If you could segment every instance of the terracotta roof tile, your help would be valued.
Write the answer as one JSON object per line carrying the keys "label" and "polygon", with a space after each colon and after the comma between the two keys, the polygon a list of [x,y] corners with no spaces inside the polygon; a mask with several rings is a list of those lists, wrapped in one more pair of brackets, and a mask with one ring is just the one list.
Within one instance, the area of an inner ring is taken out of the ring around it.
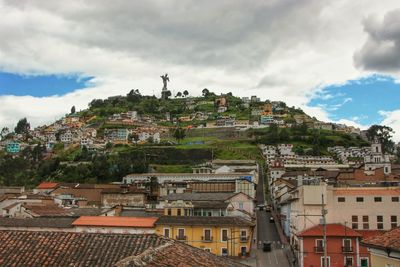
{"label": "terracotta roof tile", "polygon": [[367,238],[362,241],[362,244],[368,247],[374,247],[384,249],[390,249],[395,250],[400,252],[400,227],[397,227],[383,234]]}
{"label": "terracotta roof tile", "polygon": [[43,182],[37,186],[37,189],[55,189],[58,185],[58,183],[54,182]]}
{"label": "terracotta roof tile", "polygon": [[0,227],[12,227],[12,228],[16,227],[27,228],[31,227],[50,228],[73,228],[72,223],[77,218],[52,218],[40,217],[38,218],[0,218]]}
{"label": "terracotta roof tile", "polygon": [[158,217],[125,217],[103,216],[82,216],[72,223],[75,226],[91,226],[114,227],[131,227],[150,228],[154,227],[154,223],[157,221]]}
{"label": "terracotta roof tile", "polygon": [[220,257],[183,243],[152,234],[111,234],[89,233],[53,232],[0,231],[0,266],[57,266],[61,267],[78,266],[97,266],[166,267],[184,266],[189,267],[243,267],[245,266],[225,257]]}
{"label": "terracotta roof tile", "polygon": [[[326,235],[329,236],[336,236],[341,237],[345,236],[354,237],[361,237],[363,236],[359,233],[350,228],[340,224],[327,224],[326,229]],[[312,227],[305,230],[299,233],[298,236],[305,237],[312,237],[310,236],[316,237],[323,236],[323,227],[322,225],[319,225]]]}

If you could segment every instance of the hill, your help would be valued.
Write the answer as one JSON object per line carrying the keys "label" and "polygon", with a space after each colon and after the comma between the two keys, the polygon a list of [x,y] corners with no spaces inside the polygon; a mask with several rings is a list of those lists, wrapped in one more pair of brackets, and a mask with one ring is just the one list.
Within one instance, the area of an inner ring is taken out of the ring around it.
{"label": "hill", "polygon": [[[262,101],[254,96],[247,98],[239,98],[230,94],[218,95],[204,88],[202,97],[182,97],[178,95],[171,99],[159,99],[153,96],[142,96],[138,90],[132,90],[125,96],[114,96],[103,100],[95,99],[89,103],[89,108],[75,113],[75,108],[71,108],[71,113],[53,123],[30,130],[28,121],[21,119],[14,132],[3,129],[1,136],[3,151],[0,151],[0,184],[33,186],[44,180],[93,183],[119,181],[128,173],[153,171],[164,172],[190,172],[192,167],[213,159],[249,159],[262,160],[257,144],[293,143],[295,152],[302,154],[325,155],[329,146],[365,146],[369,143],[361,139],[359,129],[331,123],[320,122],[304,113],[301,109],[289,107],[282,101]],[[181,129],[180,136],[177,135],[177,129]]]}

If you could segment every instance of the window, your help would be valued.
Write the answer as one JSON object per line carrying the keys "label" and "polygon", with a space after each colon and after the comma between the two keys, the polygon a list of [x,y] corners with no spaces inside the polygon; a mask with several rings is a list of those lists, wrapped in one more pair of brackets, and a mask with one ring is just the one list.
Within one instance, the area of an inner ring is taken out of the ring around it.
{"label": "window", "polygon": [[185,240],[186,238],[185,233],[185,229],[181,228],[178,229],[178,234],[176,239],[179,240]]}
{"label": "window", "polygon": [[383,228],[383,216],[379,215],[377,217],[377,228],[378,230],[382,230]]}
{"label": "window", "polygon": [[243,202],[239,202],[239,209],[241,210],[245,209],[243,207]]}
{"label": "window", "polygon": [[356,197],[356,202],[364,202],[364,198],[362,197]]}
{"label": "window", "polygon": [[354,215],[352,217],[352,229],[358,229],[358,216]]}
{"label": "window", "polygon": [[204,235],[202,239],[205,241],[212,241],[211,230],[212,229],[204,229]]}
{"label": "window", "polygon": [[170,229],[168,228],[164,228],[164,236],[169,238],[170,236]]}
{"label": "window", "polygon": [[369,267],[369,259],[367,258],[362,258],[360,259],[361,267]]}
{"label": "window", "polygon": [[374,201],[377,202],[382,202],[382,197],[374,197]]}
{"label": "window", "polygon": [[368,230],[369,228],[369,216],[362,216],[363,224],[363,228],[364,230]]}
{"label": "window", "polygon": [[348,238],[344,239],[343,240],[343,245],[342,252],[352,252],[352,240]]}
{"label": "window", "polygon": [[210,252],[211,254],[211,248],[204,248],[204,251]]}
{"label": "window", "polygon": [[315,252],[319,252],[322,253],[324,250],[324,243],[323,239],[316,239],[316,240]]}
{"label": "window", "polygon": [[177,209],[177,216],[181,216],[181,209]]}
{"label": "window", "polygon": [[169,217],[170,215],[171,217],[172,213],[171,209],[168,209],[167,211]]}
{"label": "window", "polygon": [[[324,261],[324,257],[321,257],[321,267],[330,267],[330,257],[328,257],[330,256],[326,257],[326,261]],[[325,264],[326,262],[326,266]]]}
{"label": "window", "polygon": [[221,229],[221,241],[228,241],[228,230],[226,229]]}
{"label": "window", "polygon": [[338,197],[338,202],[345,202],[345,197]]}
{"label": "window", "polygon": [[189,210],[188,209],[184,209],[184,214],[185,216],[189,216]]}
{"label": "window", "polygon": [[228,256],[228,249],[226,248],[221,248],[221,255],[224,256]]}
{"label": "window", "polygon": [[345,257],[344,262],[344,266],[347,267],[353,267],[353,257]]}
{"label": "window", "polygon": [[392,198],[392,202],[399,202],[399,197],[392,197],[391,200]]}
{"label": "window", "polygon": [[392,229],[397,227],[397,216],[393,215],[391,217],[391,227]]}
{"label": "window", "polygon": [[247,230],[242,230],[244,229],[240,230],[240,242],[247,242]]}

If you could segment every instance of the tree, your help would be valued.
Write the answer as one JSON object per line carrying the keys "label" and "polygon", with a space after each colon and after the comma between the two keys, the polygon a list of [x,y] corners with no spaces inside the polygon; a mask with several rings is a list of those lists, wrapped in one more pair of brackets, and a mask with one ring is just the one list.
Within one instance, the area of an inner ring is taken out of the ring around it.
{"label": "tree", "polygon": [[186,90],[185,91],[184,89],[183,94],[186,98],[189,94],[190,93]]}
{"label": "tree", "polygon": [[209,94],[210,93],[208,89],[206,88],[205,87],[202,91],[202,95],[205,97],[207,97]]}
{"label": "tree", "polygon": [[395,149],[395,145],[393,141],[392,140],[392,135],[394,132],[392,128],[387,126],[375,125],[373,125],[367,130],[366,135],[367,137],[370,142],[378,141],[382,146],[382,150],[388,152],[393,153]]}
{"label": "tree", "polygon": [[127,100],[128,102],[132,102],[134,103],[139,102],[142,97],[138,89],[132,89],[127,95]]}
{"label": "tree", "polygon": [[71,114],[75,114],[76,110],[75,106],[72,106],[71,110]]}
{"label": "tree", "polygon": [[26,134],[28,133],[30,129],[30,125],[27,120],[28,119],[24,118],[18,121],[17,125],[14,130],[16,134]]}
{"label": "tree", "polygon": [[184,129],[181,127],[176,127],[173,131],[173,136],[178,142],[178,143],[186,137],[186,133],[185,129]]}
{"label": "tree", "polygon": [[284,128],[280,130],[279,134],[279,138],[281,142],[284,142],[289,141],[290,136],[288,130],[285,128]]}
{"label": "tree", "polygon": [[182,97],[182,93],[180,92],[178,92],[175,97]]}

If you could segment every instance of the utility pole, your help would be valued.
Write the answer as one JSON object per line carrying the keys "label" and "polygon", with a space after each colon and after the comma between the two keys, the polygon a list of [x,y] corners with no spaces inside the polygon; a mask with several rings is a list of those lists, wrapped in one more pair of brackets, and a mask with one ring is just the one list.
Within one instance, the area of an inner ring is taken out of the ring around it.
{"label": "utility pole", "polygon": [[324,256],[323,265],[324,267],[328,267],[327,262],[327,244],[326,227],[326,217],[327,211],[325,208],[324,198],[324,194],[322,194],[322,208],[321,212],[322,216],[323,234],[324,250]]}

